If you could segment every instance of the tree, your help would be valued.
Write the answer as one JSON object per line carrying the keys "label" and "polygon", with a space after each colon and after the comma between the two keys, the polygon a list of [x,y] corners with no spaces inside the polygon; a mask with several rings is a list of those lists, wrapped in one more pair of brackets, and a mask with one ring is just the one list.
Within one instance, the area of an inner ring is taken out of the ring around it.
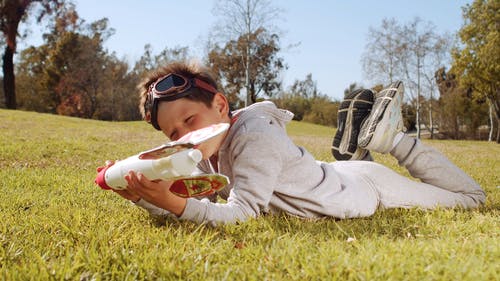
{"label": "tree", "polygon": [[249,37],[253,43],[253,59],[249,66],[242,62],[242,58],[246,52],[246,36],[241,37],[236,40],[231,40],[222,48],[218,46],[211,50],[208,56],[209,65],[216,74],[219,81],[223,86],[231,104],[234,106],[238,106],[238,95],[241,89],[247,87],[247,95],[250,99],[250,103],[256,102],[259,97],[263,93],[270,97],[274,95],[280,90],[282,81],[278,78],[280,73],[286,66],[282,58],[278,56],[280,49],[278,36],[274,34],[269,34],[265,29],[259,29]]}
{"label": "tree", "polygon": [[93,36],[75,32],[65,32],[54,38],[58,38],[54,45],[47,43],[35,48],[31,47],[23,51],[17,69],[18,77],[17,86],[20,90],[19,101],[20,108],[42,112],[47,112],[86,118],[92,118],[104,120],[139,120],[140,116],[137,107],[139,97],[136,92],[136,87],[138,80],[134,73],[129,71],[129,67],[127,63],[118,59],[113,55],[109,55],[102,50],[99,40],[93,40]]}
{"label": "tree", "polygon": [[93,118],[97,118],[101,120],[142,120],[138,109],[139,99],[136,88],[140,78],[133,71],[129,71],[129,67],[127,62],[120,60],[113,55],[109,55],[104,57],[103,71],[104,69],[104,76],[101,81],[102,85],[102,89],[97,97],[99,101],[99,106],[93,116]]}
{"label": "tree", "polygon": [[21,109],[40,112],[55,113],[58,103],[51,91],[46,86],[44,72],[44,68],[47,60],[49,48],[45,45],[38,47],[28,47],[20,53],[19,61],[16,66],[16,89],[18,90],[17,101],[17,107]]}
{"label": "tree", "polygon": [[[239,41],[245,51],[240,54],[241,58],[237,61],[241,62],[245,77],[244,86],[246,93],[245,106],[255,102],[255,96],[252,96],[251,81],[256,79],[251,74],[252,61],[255,57],[259,46],[254,40],[258,38],[254,36],[260,30],[268,30],[273,34],[272,22],[279,17],[281,10],[272,6],[270,0],[220,0],[215,4],[214,13],[221,18],[220,22],[215,28],[216,35],[226,41]],[[252,74],[257,76],[257,73]]]}
{"label": "tree", "polygon": [[102,46],[104,40],[114,32],[107,28],[108,19],[102,19],[92,23],[88,26],[86,31],[88,35],[83,33],[71,31],[68,32],[64,31],[57,35],[58,40],[49,52],[47,64],[45,68],[47,80],[47,86],[58,99],[57,113],[61,114],[88,118],[92,118],[100,106],[100,101],[99,97],[103,92],[104,83],[107,73],[105,68],[107,55]]}
{"label": "tree", "polygon": [[453,70],[446,72],[444,67],[436,71],[436,78],[440,93],[438,116],[439,127],[440,134],[455,139],[461,139],[463,138],[478,139],[482,138],[478,134],[480,125],[486,123],[487,110],[484,98],[482,100],[473,97],[472,88],[463,88]]}
{"label": "tree", "polygon": [[[445,57],[449,52],[449,38],[447,34],[441,35],[436,33],[434,24],[430,22],[422,22],[420,18],[416,18],[403,28],[402,56],[400,60],[403,76],[406,83],[406,91],[410,96],[414,103],[416,108],[416,119],[417,137],[420,138],[421,117],[420,113],[421,103],[421,98],[428,96],[432,102],[434,92],[437,90],[434,76],[436,69],[442,67],[445,62]],[[432,111],[430,111],[429,116],[429,122],[432,122]],[[430,132],[434,126],[430,123]],[[429,95],[425,96],[426,91]],[[428,108],[432,110],[432,106]]]}
{"label": "tree", "polygon": [[133,72],[139,77],[143,77],[145,73],[152,71],[173,61],[184,61],[188,58],[189,52],[189,48],[187,47],[166,48],[159,53],[158,55],[154,55],[152,47],[149,43],[144,46],[144,54],[140,58],[134,65]]}
{"label": "tree", "polygon": [[77,33],[82,23],[72,3],[63,6],[56,15],[54,20],[50,22],[48,27],[49,32],[42,35],[45,43],[38,47],[30,46],[21,52],[19,62],[16,68],[16,72],[19,79],[16,79],[16,89],[19,89],[18,106],[26,110],[32,110],[42,112],[57,113],[57,109],[60,103],[60,99],[54,93],[48,84],[50,77],[48,77],[46,70],[50,60],[51,51],[55,49],[58,43],[64,36],[67,32]]}
{"label": "tree", "polygon": [[455,48],[453,52],[453,68],[459,77],[461,84],[472,88],[475,96],[484,97],[488,100],[490,108],[496,122],[491,122],[491,127],[494,128],[496,123],[497,132],[496,135],[496,142],[500,144],[500,45],[500,36],[499,32],[500,20],[500,2],[496,0],[476,0],[471,4],[466,5],[463,10],[464,25],[459,32],[460,39],[463,44],[462,48]]}
{"label": "tree", "polygon": [[[370,29],[367,46],[362,58],[363,64],[363,70],[366,76],[376,83],[387,84],[396,80],[402,80],[405,85],[405,92],[410,98],[416,109],[416,122],[417,136],[420,137],[420,110],[422,97],[429,96],[429,100],[434,100],[433,96],[437,89],[433,73],[446,62],[451,38],[446,34],[441,35],[435,32],[435,27],[431,22],[423,23],[418,17],[411,22],[401,26],[397,21],[384,19],[379,29]],[[432,106],[429,106],[429,115],[430,129],[432,132]]]}
{"label": "tree", "polygon": [[165,49],[157,55],[153,54],[150,46],[145,46],[145,53],[131,71],[127,62],[116,57],[115,53],[110,54],[104,49],[103,44],[115,31],[108,27],[108,22],[106,18],[87,24],[79,18],[73,5],[67,5],[65,10],[59,12],[55,20],[51,23],[49,33],[43,34],[44,42],[41,46],[35,47],[31,46],[22,52],[16,71],[21,79],[15,83],[20,90],[20,106],[24,109],[105,120],[140,120],[140,115],[137,106],[139,102],[136,86],[144,73],[152,70],[172,60],[184,60],[187,55],[187,48]]}
{"label": "tree", "polygon": [[393,19],[383,19],[380,28],[377,29],[370,26],[364,53],[362,55],[363,74],[372,81],[382,82],[383,84],[392,83],[399,76],[399,60],[402,50],[401,37],[401,27],[397,21]]}
{"label": "tree", "polygon": [[25,109],[89,118],[109,120],[138,120],[140,117],[137,110],[138,98],[135,88],[138,80],[129,68],[127,63],[116,58],[115,54],[109,55],[103,47],[103,42],[113,34],[114,30],[109,28],[107,19],[103,19],[87,24],[80,20],[73,6],[61,12],[53,23],[49,32],[43,35],[44,43],[38,47],[29,47],[21,53],[21,58],[17,68],[18,75],[23,78],[16,83],[20,90],[20,106]]}
{"label": "tree", "polygon": [[[16,100],[14,64],[13,58],[16,51],[17,45],[18,27],[20,22],[26,19],[29,14],[31,9],[36,18],[37,22],[41,22],[44,17],[51,14],[59,9],[64,4],[64,0],[2,0],[0,7],[0,28],[6,44],[3,56],[3,68],[5,103],[7,108],[12,109],[16,109],[17,105]],[[35,7],[38,2],[39,10]]]}
{"label": "tree", "polygon": [[305,80],[300,81],[296,79],[290,88],[290,91],[292,95],[297,95],[302,96],[307,99],[308,98],[315,98],[320,94],[317,88],[317,82],[312,79],[312,75],[311,73],[307,74]]}

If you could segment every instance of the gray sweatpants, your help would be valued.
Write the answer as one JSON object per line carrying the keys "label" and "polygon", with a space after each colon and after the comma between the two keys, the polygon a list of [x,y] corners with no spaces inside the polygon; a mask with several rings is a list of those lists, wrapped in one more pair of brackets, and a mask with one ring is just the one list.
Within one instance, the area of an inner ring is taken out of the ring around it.
{"label": "gray sweatpants", "polygon": [[339,201],[350,202],[351,210],[345,217],[355,217],[372,215],[378,207],[387,208],[404,208],[419,207],[428,209],[438,207],[457,207],[472,208],[478,206],[485,201],[485,193],[476,182],[435,149],[425,145],[418,140],[405,135],[391,153],[398,161],[400,165],[406,167],[411,175],[421,181],[416,181],[399,174],[389,168],[377,163],[369,161],[338,161],[333,163],[347,192],[343,194]]}

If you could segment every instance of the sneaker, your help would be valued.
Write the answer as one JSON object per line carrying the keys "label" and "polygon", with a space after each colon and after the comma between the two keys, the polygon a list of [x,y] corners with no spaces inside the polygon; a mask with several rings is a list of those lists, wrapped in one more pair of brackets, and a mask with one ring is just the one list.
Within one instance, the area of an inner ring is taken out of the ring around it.
{"label": "sneaker", "polygon": [[364,158],[368,152],[368,151],[357,146],[358,136],[363,120],[369,116],[374,100],[374,95],[373,91],[366,89],[357,90],[347,95],[340,105],[338,112],[338,122],[337,131],[334,138],[331,151],[335,159],[340,160],[360,160]]}
{"label": "sneaker", "polygon": [[370,115],[363,124],[361,128],[361,132],[358,137],[358,145],[362,148],[381,153],[388,153],[392,149],[394,138],[403,128],[402,114],[401,110],[404,90],[402,81],[398,81],[391,84],[386,88],[376,94],[376,98]]}

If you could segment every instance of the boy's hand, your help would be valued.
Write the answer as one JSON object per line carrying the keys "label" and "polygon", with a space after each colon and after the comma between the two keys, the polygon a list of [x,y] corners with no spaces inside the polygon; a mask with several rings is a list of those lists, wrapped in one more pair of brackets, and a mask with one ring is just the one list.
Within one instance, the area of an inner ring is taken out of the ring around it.
{"label": "boy's hand", "polygon": [[186,205],[186,199],[173,194],[169,189],[173,182],[174,181],[151,181],[142,174],[131,171],[124,177],[128,184],[127,191],[132,194],[136,195],[140,198],[142,198],[156,206],[171,212],[179,216],[182,214]]}
{"label": "boy's hand", "polygon": [[137,203],[141,198],[142,197],[138,195],[131,191],[127,189],[123,190],[111,190],[118,194],[122,197],[133,202],[133,203]]}
{"label": "boy's hand", "polygon": [[[141,197],[133,192],[130,191],[125,189],[126,190],[118,190],[110,189],[113,191],[118,194],[122,197],[135,203],[141,199]],[[99,172],[103,169],[111,166],[114,165],[114,161],[108,160],[105,162],[105,166],[101,166],[97,168],[97,172]]]}

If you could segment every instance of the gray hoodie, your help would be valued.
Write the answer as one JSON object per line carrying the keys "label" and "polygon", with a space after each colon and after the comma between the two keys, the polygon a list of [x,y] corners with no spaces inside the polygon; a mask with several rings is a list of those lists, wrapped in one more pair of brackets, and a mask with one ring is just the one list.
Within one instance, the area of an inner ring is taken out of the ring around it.
{"label": "gray hoodie", "polygon": [[[216,203],[206,200],[188,199],[186,207],[180,218],[194,221],[199,223],[206,222],[213,224],[243,221],[250,217],[256,217],[262,213],[268,213],[285,212],[292,215],[309,218],[313,218],[329,215],[335,215],[332,208],[333,196],[342,189],[337,174],[332,166],[315,160],[312,155],[303,148],[295,145],[286,133],[285,126],[294,117],[291,112],[279,109],[270,101],[253,104],[234,113],[237,119],[231,127],[218,153],[218,171],[230,178],[230,184],[218,194],[228,203]],[[208,161],[199,166],[202,170],[209,171]]]}

